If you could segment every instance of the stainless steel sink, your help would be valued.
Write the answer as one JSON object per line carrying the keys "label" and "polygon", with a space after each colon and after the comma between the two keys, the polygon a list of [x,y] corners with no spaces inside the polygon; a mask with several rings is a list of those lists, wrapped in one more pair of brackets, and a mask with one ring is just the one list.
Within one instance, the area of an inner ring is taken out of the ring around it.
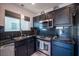
{"label": "stainless steel sink", "polygon": [[15,37],[14,40],[19,41],[27,38],[27,36],[18,36],[20,37]]}
{"label": "stainless steel sink", "polygon": [[18,41],[28,38],[33,36],[34,35],[31,35],[27,36],[23,36],[15,37],[14,40]]}

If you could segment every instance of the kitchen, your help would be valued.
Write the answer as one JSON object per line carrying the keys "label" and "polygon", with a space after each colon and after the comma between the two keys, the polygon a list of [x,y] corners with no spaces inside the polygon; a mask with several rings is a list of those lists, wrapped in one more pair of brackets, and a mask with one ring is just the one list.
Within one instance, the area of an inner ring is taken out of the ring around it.
{"label": "kitchen", "polygon": [[79,4],[77,3],[34,3],[36,4],[28,3],[0,3],[0,56],[78,56],[79,54]]}

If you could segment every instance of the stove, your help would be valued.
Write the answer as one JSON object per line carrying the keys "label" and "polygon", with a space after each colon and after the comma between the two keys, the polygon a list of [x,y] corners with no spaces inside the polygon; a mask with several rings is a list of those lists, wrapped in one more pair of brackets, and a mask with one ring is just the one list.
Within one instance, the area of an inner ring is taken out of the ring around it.
{"label": "stove", "polygon": [[51,38],[47,37],[37,37],[37,50],[45,54],[50,56],[51,54]]}

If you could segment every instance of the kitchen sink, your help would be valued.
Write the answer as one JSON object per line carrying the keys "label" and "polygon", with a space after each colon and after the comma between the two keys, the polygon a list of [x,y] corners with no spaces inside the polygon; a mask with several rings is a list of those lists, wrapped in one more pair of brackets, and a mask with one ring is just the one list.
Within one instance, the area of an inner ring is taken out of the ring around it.
{"label": "kitchen sink", "polygon": [[23,36],[15,37],[14,40],[18,41],[28,38],[33,36],[34,35],[30,35],[26,36]]}

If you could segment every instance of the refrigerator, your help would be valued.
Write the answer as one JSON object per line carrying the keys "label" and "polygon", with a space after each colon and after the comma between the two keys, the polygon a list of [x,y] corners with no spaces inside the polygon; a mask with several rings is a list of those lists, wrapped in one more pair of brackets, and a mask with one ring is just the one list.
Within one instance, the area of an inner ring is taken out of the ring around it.
{"label": "refrigerator", "polygon": [[[74,41],[72,37],[72,26],[56,26],[56,29],[55,30],[57,31],[55,33],[57,34],[58,38],[53,41],[52,41],[52,54],[53,56],[73,56],[74,55],[74,43],[72,43],[72,41]],[[70,42],[71,42],[71,43]]]}
{"label": "refrigerator", "polygon": [[75,43],[76,43],[74,47],[75,47],[74,50],[76,56],[79,56],[79,5],[77,5],[76,8],[77,8],[75,16],[73,17],[74,21],[72,22],[74,22],[73,31],[73,37],[75,41]]}

